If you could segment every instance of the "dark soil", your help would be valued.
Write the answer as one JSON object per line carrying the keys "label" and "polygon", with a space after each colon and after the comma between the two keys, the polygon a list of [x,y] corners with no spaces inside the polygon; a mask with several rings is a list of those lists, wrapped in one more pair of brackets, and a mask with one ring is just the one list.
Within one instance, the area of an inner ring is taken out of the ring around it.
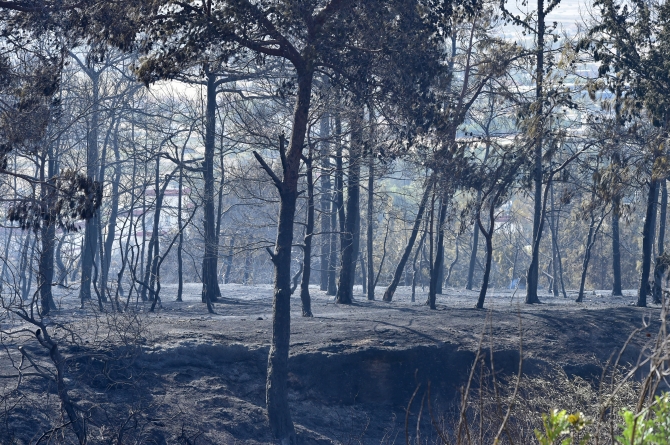
{"label": "dark soil", "polygon": [[[290,371],[290,405],[301,443],[405,443],[405,409],[417,386],[430,383],[434,409],[446,414],[452,410],[467,379],[481,341],[487,356],[492,347],[496,374],[503,379],[516,375],[521,350],[524,373],[530,376],[550,375],[555,369],[597,383],[606,362],[621,349],[632,331],[649,323],[636,337],[623,355],[623,362],[635,363],[648,337],[658,326],[659,308],[633,308],[631,296],[614,298],[607,292],[595,292],[583,303],[543,296],[541,305],[522,305],[523,293],[496,292],[487,299],[488,310],[473,310],[477,293],[451,289],[438,299],[438,310],[428,310],[423,293],[414,304],[409,301],[409,290],[401,288],[392,303],[358,299],[352,306],[337,305],[317,289],[312,290],[314,318],[302,318],[299,298],[293,299]],[[141,315],[111,315],[76,309],[76,296],[63,294],[50,323],[69,359],[67,381],[72,397],[89,419],[90,443],[196,444],[271,443],[264,415],[265,372],[271,327],[271,286],[222,285],[225,301],[215,304],[216,314],[210,315],[199,301],[199,287],[191,285],[185,303],[173,302],[174,288],[163,288],[163,306],[155,313],[147,313],[140,303]],[[50,429],[65,424],[51,379],[40,376],[25,376],[19,386],[15,377],[1,377],[3,425],[0,429],[0,443],[34,443]],[[28,332],[18,332],[21,325],[15,318],[7,318],[2,324],[5,351],[0,363],[2,376],[17,375],[10,359],[20,362],[19,344],[46,370],[53,369],[47,354]],[[44,437],[41,443],[74,443],[67,426]],[[55,329],[58,322],[70,331]]]}

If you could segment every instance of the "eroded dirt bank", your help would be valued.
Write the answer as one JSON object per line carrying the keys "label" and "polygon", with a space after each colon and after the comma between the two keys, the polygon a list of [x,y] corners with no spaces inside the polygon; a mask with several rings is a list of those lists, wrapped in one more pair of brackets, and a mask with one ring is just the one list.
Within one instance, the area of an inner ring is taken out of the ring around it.
{"label": "eroded dirt bank", "polygon": [[[519,295],[500,293],[489,299],[489,311],[472,310],[476,294],[453,290],[439,299],[438,311],[429,311],[420,295],[417,302],[410,302],[407,290],[402,289],[393,303],[358,301],[352,306],[333,305],[331,298],[314,289],[313,318],[301,318],[298,298],[293,299],[292,339],[289,388],[293,416],[302,443],[404,443],[404,411],[417,385],[430,381],[436,408],[447,414],[467,379],[481,336],[486,353],[493,347],[495,368],[500,377],[515,375],[519,361],[519,350],[522,345],[525,374],[541,376],[557,366],[569,375],[597,381],[603,365],[645,318],[652,323],[623,357],[628,363],[636,360],[647,333],[657,327],[658,308],[641,309],[629,306],[631,297],[613,299],[605,294],[592,295],[584,305],[544,296],[544,304],[530,307],[519,303]],[[64,321],[81,336],[73,343],[64,341],[64,349],[70,355],[68,382],[74,399],[90,418],[90,427],[100,437],[91,443],[107,443],[123,433],[121,443],[194,443],[199,444],[270,443],[263,410],[266,360],[271,326],[271,287],[226,285],[222,289],[227,299],[216,307],[217,314],[210,316],[198,301],[199,291],[194,285],[185,303],[171,302],[171,288],[166,290],[162,309],[156,313],[141,315],[127,332],[126,342],[99,340],[110,325],[103,314],[92,324],[89,315],[73,308],[70,295],[62,295],[60,311],[51,321]],[[26,378],[16,390],[16,380],[3,377],[5,404],[18,401],[6,414],[2,436],[20,443],[32,443],[57,422],[58,403],[48,378]],[[28,335],[19,340],[37,359],[46,360],[45,354]],[[13,374],[9,361],[3,359],[3,374]],[[5,341],[10,352],[19,345],[13,340]]]}

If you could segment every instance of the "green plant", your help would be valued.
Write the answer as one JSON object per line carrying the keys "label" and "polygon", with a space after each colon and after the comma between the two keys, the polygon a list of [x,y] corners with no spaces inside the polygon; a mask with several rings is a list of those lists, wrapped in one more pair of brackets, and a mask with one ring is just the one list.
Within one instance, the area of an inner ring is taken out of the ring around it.
{"label": "green plant", "polygon": [[648,408],[643,410],[637,414],[629,410],[623,410],[621,413],[624,422],[622,434],[616,438],[618,442],[623,445],[670,445],[670,393],[663,393],[663,395],[656,397],[654,403]]}
{"label": "green plant", "polygon": [[567,410],[560,410],[554,409],[548,414],[542,414],[544,432],[535,429],[535,433],[540,445],[552,445],[556,444],[565,445],[570,445],[577,444],[581,445],[586,444],[590,437],[588,433],[583,433],[583,429],[589,422],[581,412],[577,412],[573,414],[567,414]]}

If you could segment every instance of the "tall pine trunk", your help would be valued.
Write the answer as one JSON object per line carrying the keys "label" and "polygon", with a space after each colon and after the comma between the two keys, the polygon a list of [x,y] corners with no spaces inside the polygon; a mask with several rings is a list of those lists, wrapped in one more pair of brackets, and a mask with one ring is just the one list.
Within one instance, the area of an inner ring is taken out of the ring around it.
{"label": "tall pine trunk", "polygon": [[436,298],[439,282],[441,279],[441,271],[443,270],[444,254],[444,227],[447,211],[447,201],[444,190],[440,190],[440,195],[439,214],[436,229],[436,246],[434,263],[431,272],[429,290],[429,306],[433,309],[435,309]]}
{"label": "tall pine trunk", "polygon": [[311,273],[311,265],[312,243],[315,223],[314,218],[315,211],[313,170],[312,165],[313,159],[312,154],[312,148],[310,145],[308,158],[305,158],[307,182],[307,209],[306,226],[303,250],[303,268],[300,295],[302,306],[302,317],[312,317],[311,304],[311,299],[309,291],[309,285]]}
{"label": "tall pine trunk", "polygon": [[[54,221],[45,221],[40,230],[41,240],[41,249],[39,261],[38,276],[38,285],[40,296],[40,309],[43,316],[48,315],[51,309],[56,309],[53,299],[52,288],[54,273],[55,227]],[[45,159],[47,172],[44,171],[44,165],[42,165],[41,178],[42,183],[41,190],[42,199],[46,207],[45,214],[52,215],[56,203],[56,199],[53,179],[57,172],[57,165],[53,149],[53,144],[50,144]]]}
{"label": "tall pine trunk", "polygon": [[545,23],[546,12],[544,6],[544,0],[537,0],[537,11],[536,70],[535,121],[535,132],[533,180],[534,184],[534,204],[531,261],[527,275],[526,304],[540,303],[537,293],[539,281],[539,251],[543,225],[542,216],[543,205],[542,200],[542,182],[543,176],[542,159],[543,133],[544,129],[543,106],[544,55]]}
{"label": "tall pine trunk", "polygon": [[371,147],[369,155],[368,172],[367,220],[367,300],[375,300],[375,279],[373,255],[374,251],[373,250],[374,246],[373,242],[374,230],[374,174],[375,170],[374,159],[374,152]]}
{"label": "tall pine trunk", "polygon": [[287,385],[288,377],[288,362],[290,338],[291,254],[293,242],[293,229],[298,191],[298,180],[302,153],[307,128],[313,75],[311,68],[305,67],[297,70],[298,83],[297,98],[294,114],[290,146],[287,153],[280,147],[284,177],[280,180],[265,164],[266,170],[273,178],[280,194],[280,203],[278,227],[276,243],[272,258],[275,268],[275,282],[273,304],[272,336],[267,368],[266,403],[269,422],[273,436],[283,444],[295,444],[296,436],[289,409]]}
{"label": "tall pine trunk", "polygon": [[322,140],[320,145],[321,151],[321,185],[320,208],[320,221],[322,237],[320,252],[320,291],[328,291],[328,284],[330,268],[331,244],[331,231],[334,231],[334,227],[331,228],[331,202],[332,196],[330,174],[331,165],[330,160],[330,145],[328,140],[330,129],[330,119],[328,113],[324,113],[320,121],[320,136]]}
{"label": "tall pine trunk", "polygon": [[101,279],[101,291],[105,296],[107,287],[109,271],[110,269],[113,246],[116,235],[116,227],[119,205],[119,188],[121,177],[120,154],[118,140],[118,123],[114,132],[113,143],[113,147],[115,159],[114,176],[112,184],[112,189],[109,220],[107,233],[104,245],[103,254],[103,261],[101,261],[102,270]]}
{"label": "tall pine trunk", "polygon": [[614,201],[612,215],[612,255],[613,282],[612,295],[615,296],[622,296],[621,267],[620,233],[619,223],[620,219],[620,210],[621,200],[618,196]]}
{"label": "tall pine trunk", "polygon": [[221,295],[217,277],[217,269],[218,249],[215,222],[214,195],[214,171],[216,92],[216,74],[207,72],[206,99],[205,134],[204,166],[203,164],[204,194],[203,204],[204,214],[204,251],[202,267],[202,302],[209,304],[218,301]]}
{"label": "tall pine trunk", "polygon": [[[467,277],[466,288],[468,290],[472,290],[474,286],[474,274],[476,265],[477,255],[479,240],[479,228],[476,222],[473,226],[472,241],[472,245]],[[479,189],[477,192],[477,203],[481,198],[481,192]]]}
{"label": "tall pine trunk", "polygon": [[[657,256],[662,256],[664,252],[664,243],[666,228],[666,224],[668,201],[667,181],[664,177],[661,181],[661,205],[659,218],[659,231],[657,249]],[[663,269],[658,262],[655,263],[654,278],[653,300],[654,304],[661,304],[662,300],[662,285]]]}
{"label": "tall pine trunk", "polygon": [[336,298],[336,302],[342,304],[351,304],[353,300],[354,275],[357,257],[359,253],[360,230],[360,189],[361,153],[363,141],[362,117],[362,107],[359,108],[351,123],[351,136],[349,152],[349,160],[347,184],[347,196],[345,224],[341,251],[340,272]]}
{"label": "tall pine trunk", "polygon": [[639,307],[646,307],[647,303],[647,296],[649,289],[649,279],[651,266],[653,242],[655,237],[655,231],[656,211],[659,188],[659,181],[652,176],[649,187],[646,214],[643,230],[642,263],[641,278],[638,299],[636,305]]}
{"label": "tall pine trunk", "polygon": [[[80,298],[82,306],[86,300],[91,299],[91,284],[93,263],[96,255],[100,220],[100,212],[98,208],[91,218],[86,221],[84,237],[84,245],[82,255],[81,270]],[[87,176],[91,178],[98,178],[99,159],[98,146],[98,132],[100,108],[99,99],[99,73],[90,69],[89,74],[92,84],[92,94],[91,117],[90,126],[87,137],[87,148],[86,171]]]}

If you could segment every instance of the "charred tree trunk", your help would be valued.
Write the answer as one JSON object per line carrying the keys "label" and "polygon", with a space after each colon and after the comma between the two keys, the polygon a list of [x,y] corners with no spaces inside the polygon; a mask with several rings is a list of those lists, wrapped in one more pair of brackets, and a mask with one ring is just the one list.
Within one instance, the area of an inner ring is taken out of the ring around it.
{"label": "charred tree trunk", "polygon": [[[477,259],[477,255],[479,240],[479,228],[476,222],[473,226],[472,242],[472,246],[469,265],[468,272],[466,287],[467,290],[472,290],[474,283],[474,274],[476,266]],[[481,201],[481,190],[477,190],[477,202]]]}
{"label": "charred tree trunk", "polygon": [[221,296],[217,275],[218,270],[217,266],[218,250],[215,222],[214,195],[214,168],[216,101],[216,75],[207,71],[207,86],[205,128],[205,144],[203,170],[204,188],[205,186],[203,203],[204,215],[204,251],[202,269],[202,302],[216,302]]}
{"label": "charred tree trunk", "polygon": [[112,253],[116,232],[116,223],[118,214],[119,202],[119,186],[121,178],[121,168],[120,163],[121,159],[119,150],[118,137],[118,123],[114,131],[113,146],[115,159],[114,176],[112,184],[112,188],[110,208],[110,213],[107,234],[104,244],[103,254],[104,256],[101,262],[102,271],[101,276],[101,291],[103,294],[103,301],[106,293]]}
{"label": "charred tree trunk", "polygon": [[[31,230],[22,231],[25,235],[20,255],[19,270],[26,271],[29,266],[28,255],[31,238]],[[21,291],[22,299],[25,300],[27,299],[27,292],[23,289],[25,289],[25,283],[27,279],[27,275],[24,273],[19,276],[19,287]]]}
{"label": "charred tree trunk", "polygon": [[359,252],[360,230],[360,173],[361,167],[360,163],[363,140],[362,127],[362,107],[351,122],[351,137],[349,153],[349,161],[347,185],[347,192],[346,215],[341,254],[340,273],[336,298],[336,302],[342,304],[351,304],[353,300],[353,291],[356,260]]}
{"label": "charred tree trunk", "polygon": [[533,180],[534,184],[534,204],[531,260],[527,276],[525,304],[534,304],[540,302],[537,293],[539,278],[539,251],[543,225],[542,215],[543,211],[542,192],[543,172],[542,161],[544,121],[543,93],[544,65],[545,23],[546,11],[544,7],[544,0],[537,0],[537,9],[536,58],[536,75],[535,114],[537,122],[535,132]]}
{"label": "charred tree trunk", "polygon": [[[46,221],[40,229],[41,239],[41,247],[38,272],[38,285],[40,297],[40,309],[42,317],[48,315],[51,309],[57,309],[53,300],[52,289],[54,270],[55,230],[55,225],[53,221]],[[44,211],[46,215],[52,215],[55,210],[56,199],[54,185],[54,178],[57,173],[57,165],[53,150],[53,146],[50,145],[45,160],[47,172],[44,171],[44,165],[42,165],[41,178],[42,185],[41,190],[42,199],[46,207]]]}
{"label": "charred tree trunk", "polygon": [[620,217],[620,210],[621,200],[618,196],[613,202],[612,221],[612,253],[613,285],[612,296],[622,296],[621,269],[620,233],[619,225]]}
{"label": "charred tree trunk", "polygon": [[440,194],[439,216],[436,231],[436,250],[434,264],[431,272],[429,290],[429,300],[431,308],[435,309],[436,296],[438,292],[438,286],[441,287],[442,272],[444,268],[444,227],[447,211],[447,200],[443,190]]}
{"label": "charred tree trunk", "polygon": [[330,228],[332,232],[330,238],[330,250],[327,295],[334,296],[337,294],[337,272],[338,256],[341,251],[341,245],[338,251],[338,241],[344,232],[343,182],[342,148],[341,145],[341,121],[339,115],[335,115],[335,129],[336,135],[335,178],[334,189],[331,196]]}
{"label": "charred tree trunk", "polygon": [[497,192],[493,196],[489,195],[490,199],[488,202],[488,228],[485,228],[481,216],[481,208],[477,209],[476,220],[478,228],[482,233],[485,239],[486,249],[486,257],[482,282],[482,284],[476,306],[477,309],[483,309],[489,282],[492,261],[493,249],[493,245],[492,240],[495,227],[495,209],[496,205],[499,201],[500,197],[504,191],[504,187],[501,185]]}
{"label": "charred tree trunk", "polygon": [[431,193],[433,185],[432,176],[428,182],[422,198],[419,207],[413,226],[411,234],[400,261],[397,266],[391,282],[385,292],[383,297],[383,301],[391,301],[402,276],[404,268],[410,255],[419,230],[428,199]]}
{"label": "charred tree trunk", "polygon": [[453,269],[457,263],[459,258],[459,247],[458,238],[455,239],[456,248],[455,257],[451,264],[450,264],[449,268],[447,272],[447,275],[444,281],[444,285],[448,287],[452,273]]}
{"label": "charred tree trunk", "polygon": [[374,230],[374,172],[375,168],[374,161],[374,153],[371,148],[369,155],[368,172],[367,220],[367,300],[375,300],[375,288],[373,250],[374,246],[373,242]]}
{"label": "charred tree trunk", "polygon": [[[22,291],[22,296],[23,300],[28,300],[30,297],[30,293],[32,286],[34,268],[32,266],[32,260],[35,256],[36,245],[37,239],[37,234],[33,234],[32,241],[30,245],[30,253],[26,257],[26,262],[25,262],[28,272],[27,276],[23,273],[24,279]],[[21,269],[25,271],[27,269]]]}
{"label": "charred tree trunk", "polygon": [[305,141],[308,120],[313,73],[310,67],[297,68],[297,98],[293,121],[293,126],[289,151],[285,153],[282,137],[280,145],[280,154],[283,170],[283,179],[279,179],[257,153],[255,155],[266,171],[272,178],[279,192],[280,202],[278,229],[275,249],[271,255],[275,268],[275,285],[273,303],[273,324],[270,350],[268,359],[266,393],[266,403],[269,422],[272,435],[282,444],[295,444],[296,440],[295,430],[291,418],[288,402],[287,382],[288,378],[288,362],[290,338],[291,254],[293,242],[293,229],[298,191],[298,181],[302,151]]}
{"label": "charred tree trunk", "polygon": [[[82,306],[86,300],[91,299],[91,284],[93,263],[96,255],[100,218],[99,210],[96,210],[94,216],[86,221],[84,237],[84,247],[82,252],[81,271],[80,298]],[[87,149],[86,172],[88,177],[93,178],[97,178],[99,165],[98,140],[99,114],[100,114],[99,99],[99,73],[89,69],[88,74],[92,82],[92,96],[91,117],[90,126],[87,137]]]}
{"label": "charred tree trunk", "polygon": [[587,242],[583,262],[578,297],[576,302],[583,302],[585,282],[592,249],[593,245],[595,244],[597,232],[604,218],[601,218],[600,223],[596,226],[594,211],[592,209],[591,214],[589,229],[587,237]]}
{"label": "charred tree trunk", "polygon": [[[180,164],[179,170],[178,191],[177,214],[177,221],[179,233],[178,237],[177,254],[177,274],[178,284],[176,300],[178,302],[183,302],[183,239],[184,241],[183,232],[184,228],[182,224],[183,214],[182,206],[183,196],[183,168]],[[184,158],[184,150],[182,150],[180,160],[183,164]]]}
{"label": "charred tree trunk", "polygon": [[[662,256],[664,252],[664,241],[666,228],[666,224],[668,201],[667,181],[664,177],[661,181],[661,204],[659,220],[659,230],[658,241],[657,256]],[[656,268],[662,269],[657,261],[655,264],[654,278],[653,299],[654,304],[661,304],[662,300],[662,279],[663,273],[659,270],[657,273]]]}
{"label": "charred tree trunk", "polygon": [[322,140],[320,147],[321,149],[321,185],[320,210],[320,222],[322,237],[320,252],[320,291],[329,291],[329,280],[331,247],[331,231],[335,230],[331,225],[331,202],[332,196],[330,174],[331,165],[330,160],[330,145],[328,141],[330,130],[330,123],[329,114],[325,113],[321,118],[320,125],[320,136]]}
{"label": "charred tree trunk", "polygon": [[56,282],[59,287],[63,288],[67,287],[67,282],[68,274],[67,267],[63,261],[62,254],[63,247],[65,242],[65,233],[60,238],[56,247],[55,254],[55,258],[57,271],[57,275]]}
{"label": "charred tree trunk", "polygon": [[230,283],[232,270],[234,251],[235,236],[234,235],[230,237],[229,249],[228,254],[226,258],[226,270],[224,276],[224,283],[226,284]]}
{"label": "charred tree trunk", "polygon": [[659,181],[652,176],[649,187],[648,197],[645,221],[643,228],[642,263],[641,279],[638,299],[636,305],[639,307],[646,307],[647,303],[647,296],[649,288],[649,278],[651,266],[653,242],[655,235],[655,230],[656,210],[659,188]]}
{"label": "charred tree trunk", "polygon": [[315,210],[314,207],[314,185],[312,163],[313,159],[312,154],[312,148],[310,145],[308,158],[305,159],[307,182],[307,192],[308,196],[306,226],[303,250],[303,269],[300,295],[302,306],[302,317],[312,317],[311,304],[311,300],[309,290],[309,286],[311,271],[311,264],[312,242],[315,222],[314,217]]}
{"label": "charred tree trunk", "polygon": [[555,298],[559,297],[559,278],[558,255],[558,247],[557,230],[555,216],[554,194],[553,185],[552,183],[550,194],[550,214],[549,216],[550,230],[552,237],[552,269],[553,277],[551,289]]}

